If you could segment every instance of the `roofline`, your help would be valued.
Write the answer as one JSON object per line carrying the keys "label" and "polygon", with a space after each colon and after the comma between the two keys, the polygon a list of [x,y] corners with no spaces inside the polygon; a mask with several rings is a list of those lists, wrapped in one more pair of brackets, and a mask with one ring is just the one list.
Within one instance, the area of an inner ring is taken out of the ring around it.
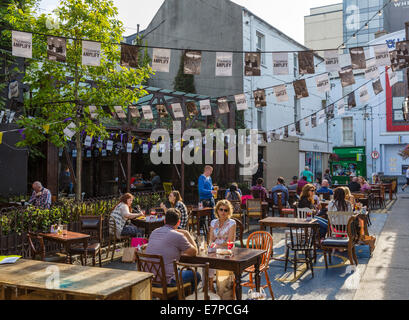
{"label": "roofline", "polygon": [[314,54],[319,60],[324,61],[324,59],[320,56],[312,49],[308,48],[292,38],[287,35],[278,29],[267,22],[263,19],[256,15],[246,8],[242,6],[241,6],[243,10],[247,11],[249,13],[266,24],[277,33],[296,45],[301,47],[302,48],[306,51],[314,51]]}
{"label": "roofline", "polygon": [[310,10],[318,9],[328,7],[339,5],[342,5],[343,7],[343,2],[339,2],[341,3],[331,4],[333,5],[327,5],[321,6],[310,8]]}

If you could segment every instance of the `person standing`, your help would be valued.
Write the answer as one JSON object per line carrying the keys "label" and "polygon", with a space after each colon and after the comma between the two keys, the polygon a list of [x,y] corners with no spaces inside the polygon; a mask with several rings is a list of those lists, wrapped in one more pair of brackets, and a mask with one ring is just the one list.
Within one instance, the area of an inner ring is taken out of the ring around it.
{"label": "person standing", "polygon": [[[216,195],[217,191],[215,191],[213,185],[211,177],[214,168],[208,165],[204,167],[204,173],[199,177],[198,182],[199,201],[203,203],[203,207],[214,208],[215,204],[214,195]],[[214,211],[213,209],[212,216],[212,220],[214,220]]]}
{"label": "person standing", "polygon": [[159,176],[153,171],[151,172],[150,172],[152,187],[153,192],[155,192],[159,190],[161,186],[161,180]]}
{"label": "person standing", "polygon": [[51,206],[51,191],[42,186],[41,182],[37,181],[33,183],[32,187],[34,191],[33,192],[31,197],[28,203],[34,206],[39,207],[43,209],[49,209]]}
{"label": "person standing", "polygon": [[330,169],[326,169],[325,172],[324,176],[324,180],[327,180],[329,184],[330,187],[332,184],[332,177],[330,173]]}
{"label": "person standing", "polygon": [[406,191],[405,190],[409,185],[409,166],[408,169],[406,171],[406,180],[407,180],[405,185],[402,187],[402,191]]}
{"label": "person standing", "polygon": [[307,182],[312,183],[313,183],[313,179],[314,175],[310,170],[308,166],[306,166],[304,171],[303,172],[302,171],[300,176],[303,177],[305,176],[307,178]]}

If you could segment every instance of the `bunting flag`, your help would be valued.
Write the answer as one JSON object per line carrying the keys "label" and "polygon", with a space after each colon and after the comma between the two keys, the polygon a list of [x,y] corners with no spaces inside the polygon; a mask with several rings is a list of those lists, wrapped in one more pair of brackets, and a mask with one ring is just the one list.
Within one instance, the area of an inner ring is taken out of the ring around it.
{"label": "bunting flag", "polygon": [[348,106],[349,110],[355,107],[356,107],[356,103],[355,92],[351,92],[348,96]]}
{"label": "bunting flag", "polygon": [[43,124],[43,128],[46,134],[48,134],[49,133],[50,125],[48,124],[44,125]]}
{"label": "bunting flag", "polygon": [[132,143],[127,143],[126,145],[126,149],[127,153],[132,153],[133,149],[133,147]]}
{"label": "bunting flag", "polygon": [[176,119],[180,118],[184,118],[184,115],[183,110],[180,103],[176,103],[171,105],[172,107],[172,111],[173,109],[174,116]]}
{"label": "bunting flag", "polygon": [[273,53],[273,74],[276,75],[288,75],[289,73],[288,54],[289,53]]}
{"label": "bunting flag", "polygon": [[365,78],[366,80],[370,80],[374,79],[379,78],[380,75],[378,66],[377,66],[375,58],[372,58],[367,61],[367,67],[365,71]]}
{"label": "bunting flag", "polygon": [[224,97],[217,100],[219,111],[220,114],[225,114],[230,112],[227,98]]}
{"label": "bunting flag", "polygon": [[216,68],[215,75],[219,77],[231,77],[233,68],[232,69],[233,63],[233,53],[229,52],[217,52],[216,55]]}
{"label": "bunting flag", "polygon": [[292,124],[288,126],[289,134],[289,136],[296,137],[297,135],[296,128],[295,124]]}
{"label": "bunting flag", "polygon": [[184,53],[184,74],[199,75],[200,75],[201,71],[201,66],[202,52],[200,51],[196,51],[186,50]]}
{"label": "bunting flag", "polygon": [[245,76],[261,76],[261,53],[257,52],[249,52],[245,53]]}
{"label": "bunting flag", "polygon": [[332,120],[330,119],[334,119],[335,115],[335,109],[334,111],[335,107],[334,104],[332,104],[328,106],[327,110],[326,114],[327,112],[327,119]]}
{"label": "bunting flag", "polygon": [[343,68],[339,71],[339,75],[341,79],[341,84],[343,88],[349,86],[350,86],[356,83],[355,80],[352,67],[348,66]]}
{"label": "bunting flag", "polygon": [[144,105],[146,106],[142,106],[142,111],[145,119],[148,120],[153,120],[153,113],[150,105]]}
{"label": "bunting flag", "polygon": [[92,143],[92,137],[90,136],[86,136],[84,143],[84,146],[89,147],[91,147]]}
{"label": "bunting flag", "polygon": [[135,106],[129,106],[128,109],[130,113],[132,118],[140,118],[140,114],[138,108]]}
{"label": "bunting flag", "polygon": [[245,94],[239,94],[234,96],[236,104],[236,107],[238,111],[247,110],[248,108],[246,96]]}
{"label": "bunting flag", "polygon": [[201,100],[200,103],[200,108],[202,116],[211,116],[212,114],[211,105],[210,100]]}
{"label": "bunting flag", "polygon": [[340,115],[344,114],[345,112],[345,105],[343,100],[341,100],[337,102],[337,114]]}
{"label": "bunting flag", "polygon": [[122,44],[121,45],[121,63],[120,61],[121,66],[131,68],[138,68],[138,63],[139,47],[134,45]]}
{"label": "bunting flag", "polygon": [[157,105],[156,108],[157,112],[161,119],[162,118],[166,117],[168,116],[168,112],[165,105]]}
{"label": "bunting flag", "polygon": [[71,138],[73,137],[75,133],[76,126],[72,121],[63,131],[64,135],[69,139],[73,139]]}
{"label": "bunting flag", "polygon": [[288,125],[284,127],[284,138],[288,138],[289,136],[289,126]]}
{"label": "bunting flag", "polygon": [[142,150],[143,154],[148,154],[149,152],[149,145],[147,144],[143,144]]}
{"label": "bunting flag", "polygon": [[49,60],[53,61],[62,62],[66,62],[66,38],[48,36],[47,39],[47,56]]}
{"label": "bunting flag", "polygon": [[315,72],[314,59],[314,53],[311,51],[300,51],[298,54],[299,71],[300,75],[310,74],[314,74]]}
{"label": "bunting flag", "polygon": [[376,63],[378,67],[389,66],[391,65],[391,61],[389,52],[388,45],[387,44],[384,44],[380,45],[374,46],[374,50]]}
{"label": "bunting flag", "polygon": [[124,111],[121,106],[114,106],[114,108],[115,112],[119,119],[126,119],[126,115]]}
{"label": "bunting flag", "polygon": [[296,97],[298,99],[309,97],[308,89],[307,88],[305,79],[300,79],[302,80],[297,80],[293,82],[293,85]]}
{"label": "bunting flag", "polygon": [[106,149],[108,151],[112,151],[113,149],[113,142],[112,140],[108,140],[107,142]]}
{"label": "bunting flag", "polygon": [[0,144],[2,144],[3,134],[3,132],[0,132]]}
{"label": "bunting flag", "polygon": [[377,95],[381,93],[382,91],[383,93],[383,89],[380,78],[377,79],[377,80],[372,83],[373,89],[373,90],[376,96]]}
{"label": "bunting flag", "polygon": [[299,121],[297,121],[295,125],[296,130],[296,134],[299,135],[301,134],[301,122]]}
{"label": "bunting flag", "polygon": [[187,102],[186,104],[186,108],[188,113],[190,117],[194,117],[194,116],[198,115],[199,111],[198,113],[197,107],[195,102]]}
{"label": "bunting flag", "polygon": [[312,128],[316,128],[317,126],[317,114],[315,114],[311,116],[311,126]]}
{"label": "bunting flag", "polygon": [[339,54],[338,50],[329,50],[324,52],[324,56],[326,68],[326,72],[335,72],[340,70],[339,59]]}
{"label": "bunting flag", "polygon": [[285,83],[284,85],[280,85],[276,86],[273,88],[275,96],[277,100],[277,102],[287,102],[289,99],[286,88],[286,87]]}
{"label": "bunting flag", "polygon": [[397,73],[391,70],[388,70],[388,72],[389,82],[391,87],[397,83],[398,83],[398,80]]}
{"label": "bunting flag", "polygon": [[100,66],[101,56],[101,43],[97,42],[89,41],[82,40],[82,65],[87,66]]}
{"label": "bunting flag", "polygon": [[97,107],[95,106],[88,106],[88,108],[90,115],[91,119],[96,119],[98,115],[97,111]]}
{"label": "bunting flag", "polygon": [[155,48],[153,49],[152,62],[152,68],[154,71],[161,72],[169,73],[170,65],[171,54],[171,50],[169,49],[163,49]]}
{"label": "bunting flag", "polygon": [[355,48],[351,48],[349,49],[351,58],[352,68],[353,70],[366,69],[366,61],[365,52],[363,48],[364,47],[357,47]]}
{"label": "bunting flag", "polygon": [[309,130],[311,125],[311,117],[306,117],[304,120],[304,126],[305,130]]}
{"label": "bunting flag", "polygon": [[321,75],[319,75],[315,77],[317,86],[317,90],[322,93],[328,92],[331,90],[329,77],[327,73]]}
{"label": "bunting flag", "polygon": [[282,140],[283,140],[284,136],[284,129],[282,128],[278,130],[279,132],[279,139]]}
{"label": "bunting flag", "polygon": [[360,102],[363,104],[369,101],[370,98],[368,90],[366,84],[359,89],[359,92]]}
{"label": "bunting flag", "polygon": [[326,111],[324,110],[326,109],[322,110],[317,113],[318,119],[318,124],[320,125],[325,123],[326,115]]}
{"label": "bunting flag", "polygon": [[259,89],[261,90],[255,90],[253,93],[255,101],[255,107],[259,108],[262,107],[266,107],[267,105],[266,97],[266,93],[264,89]]}
{"label": "bunting flag", "polygon": [[3,118],[5,114],[5,112],[6,111],[2,110],[0,112],[0,123],[1,123]]}
{"label": "bunting flag", "polygon": [[15,31],[13,29],[12,34],[12,55],[17,57],[28,58],[32,58],[32,34],[30,33]]}

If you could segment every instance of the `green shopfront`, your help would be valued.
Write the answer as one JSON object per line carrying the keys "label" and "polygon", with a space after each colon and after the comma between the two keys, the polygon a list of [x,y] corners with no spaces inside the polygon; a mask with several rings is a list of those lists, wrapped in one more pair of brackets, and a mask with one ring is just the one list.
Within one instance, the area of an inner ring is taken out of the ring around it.
{"label": "green shopfront", "polygon": [[365,147],[348,147],[344,148],[333,148],[333,155],[330,161],[330,165],[333,184],[348,184],[350,181],[350,177],[358,176],[362,176],[366,178],[367,173],[366,168],[366,152]]}

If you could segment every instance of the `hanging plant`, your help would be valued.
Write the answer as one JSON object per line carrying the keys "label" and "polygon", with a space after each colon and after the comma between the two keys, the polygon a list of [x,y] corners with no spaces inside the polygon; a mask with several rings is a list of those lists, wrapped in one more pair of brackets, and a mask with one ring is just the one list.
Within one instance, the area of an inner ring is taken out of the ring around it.
{"label": "hanging plant", "polygon": [[332,161],[336,162],[340,160],[339,155],[334,153],[332,153],[329,157],[330,161]]}
{"label": "hanging plant", "polygon": [[404,150],[401,150],[398,154],[405,160],[409,158],[409,145],[407,145]]}

